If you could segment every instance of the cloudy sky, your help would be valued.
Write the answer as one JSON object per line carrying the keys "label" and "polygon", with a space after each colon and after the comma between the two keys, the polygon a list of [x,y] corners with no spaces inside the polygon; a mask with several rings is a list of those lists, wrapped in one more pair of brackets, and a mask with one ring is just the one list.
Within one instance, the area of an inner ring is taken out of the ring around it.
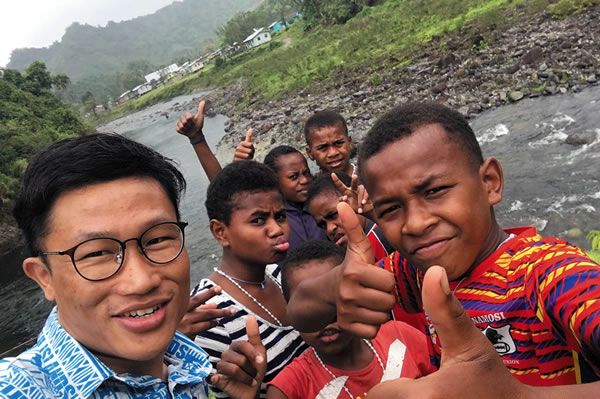
{"label": "cloudy sky", "polygon": [[104,26],[109,20],[116,22],[131,19],[137,16],[150,14],[163,7],[173,2],[172,0],[29,0],[2,0],[0,7],[0,66],[4,66],[8,63],[11,51],[16,48],[27,47],[47,47],[55,41],[60,40],[66,28],[73,22],[86,23],[95,26]]}

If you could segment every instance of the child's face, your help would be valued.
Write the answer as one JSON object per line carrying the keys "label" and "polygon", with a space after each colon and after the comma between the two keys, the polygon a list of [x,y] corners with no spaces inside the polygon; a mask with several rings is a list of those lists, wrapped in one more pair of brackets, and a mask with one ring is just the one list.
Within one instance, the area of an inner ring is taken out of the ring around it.
{"label": "child's face", "polygon": [[[343,352],[355,337],[345,332],[341,331],[337,323],[331,323],[318,332],[310,333],[299,333],[305,342],[316,350],[319,355],[335,355]],[[322,259],[308,261],[301,267],[288,274],[288,279],[287,283],[291,296],[298,285],[305,279],[313,278],[329,271],[338,264],[334,258]]]}
{"label": "child's face", "polygon": [[307,191],[309,186],[312,181],[312,176],[307,164],[306,159],[301,153],[291,153],[279,157],[276,162],[278,180],[285,199],[290,202],[299,204],[303,204],[307,198]]}
{"label": "child's face", "polygon": [[409,136],[387,146],[380,152],[366,161],[363,166],[366,187],[373,202],[376,222],[392,245],[413,264],[423,270],[433,265],[440,265],[445,268],[451,281],[459,278],[494,250],[494,229],[498,228],[494,219],[492,206],[500,202],[503,182],[502,173],[499,163],[493,159],[488,159],[478,168],[472,164],[464,150],[456,143],[448,138],[446,131],[438,123],[420,127]]}
{"label": "child's face", "polygon": [[220,239],[221,245],[227,248],[244,263],[262,265],[279,262],[284,258],[289,247],[288,239],[289,229],[281,195],[278,191],[239,193],[234,197],[234,204],[229,225],[223,225],[222,239]]}
{"label": "child's face", "polygon": [[351,169],[349,160],[351,155],[352,145],[352,141],[350,137],[345,134],[342,126],[339,124],[312,129],[310,136],[310,143],[308,143],[307,152],[322,170],[329,172],[338,172],[351,173],[347,171]]}
{"label": "child's face", "polygon": [[[325,229],[328,239],[337,245],[345,247],[347,243],[347,238],[340,221],[337,210],[337,205],[339,201],[339,193],[332,191],[324,191],[313,197],[308,206],[309,213],[313,216],[318,226]],[[358,214],[360,220],[364,225],[364,217]]]}

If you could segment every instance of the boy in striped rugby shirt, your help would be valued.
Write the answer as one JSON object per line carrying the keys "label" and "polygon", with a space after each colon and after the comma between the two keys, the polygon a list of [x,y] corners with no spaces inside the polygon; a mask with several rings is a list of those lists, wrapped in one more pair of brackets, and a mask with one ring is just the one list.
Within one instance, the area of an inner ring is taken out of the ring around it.
{"label": "boy in striped rugby shirt", "polygon": [[[395,108],[378,120],[363,142],[359,156],[359,174],[374,205],[375,220],[397,252],[380,264],[385,270],[362,267],[370,261],[362,256],[364,243],[358,232],[342,266],[318,279],[301,284],[295,293],[299,300],[314,298],[315,306],[296,306],[293,296],[288,307],[289,319],[301,330],[316,330],[336,316],[343,329],[368,337],[374,336],[380,324],[387,320],[389,309],[396,304],[411,313],[423,313],[421,290],[424,272],[434,265],[442,265],[450,281],[449,288],[460,301],[471,319],[493,345],[512,375],[525,384],[540,386],[573,384],[599,380],[600,362],[600,268],[579,249],[559,239],[540,237],[533,228],[501,229],[496,220],[493,207],[501,201],[504,181],[500,163],[492,158],[484,159],[473,132],[462,115],[440,105],[412,103]],[[431,338],[434,358],[439,359],[440,340],[431,324],[427,332]],[[322,301],[331,305],[319,307]],[[310,308],[310,316],[302,312]]]}

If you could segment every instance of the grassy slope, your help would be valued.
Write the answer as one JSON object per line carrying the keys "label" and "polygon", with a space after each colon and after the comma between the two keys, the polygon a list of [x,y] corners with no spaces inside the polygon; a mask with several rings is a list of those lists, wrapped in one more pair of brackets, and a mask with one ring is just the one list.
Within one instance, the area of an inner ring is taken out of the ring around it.
{"label": "grassy slope", "polygon": [[[378,74],[388,72],[394,67],[412,62],[411,57],[422,44],[468,25],[485,33],[491,27],[510,24],[513,9],[517,7],[532,12],[548,9],[558,16],[564,16],[581,11],[587,6],[600,3],[600,0],[504,0],[388,0],[379,6],[366,8],[358,15],[344,25],[320,27],[310,32],[303,32],[301,23],[297,23],[286,32],[277,35],[270,44],[235,56],[218,68],[211,65],[204,70],[170,83],[139,98],[122,105],[103,117],[103,121],[118,117],[180,94],[188,93],[202,87],[226,86],[240,79],[246,81],[245,95],[237,105],[242,107],[257,100],[261,102],[289,94],[303,87],[315,93],[334,84],[337,77],[359,70],[364,71],[359,75],[373,85],[379,82]],[[364,70],[370,75],[365,78]]]}

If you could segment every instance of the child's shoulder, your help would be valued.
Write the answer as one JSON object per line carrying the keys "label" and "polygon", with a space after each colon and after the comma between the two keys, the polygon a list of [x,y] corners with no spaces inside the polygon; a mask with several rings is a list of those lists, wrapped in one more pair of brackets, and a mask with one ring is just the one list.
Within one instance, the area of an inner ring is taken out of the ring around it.
{"label": "child's shoulder", "polygon": [[558,237],[546,236],[542,236],[532,227],[507,229],[506,231],[516,236],[506,245],[500,258],[509,258],[512,268],[525,267],[535,263],[538,267],[550,266],[557,264],[592,261],[582,249]]}

